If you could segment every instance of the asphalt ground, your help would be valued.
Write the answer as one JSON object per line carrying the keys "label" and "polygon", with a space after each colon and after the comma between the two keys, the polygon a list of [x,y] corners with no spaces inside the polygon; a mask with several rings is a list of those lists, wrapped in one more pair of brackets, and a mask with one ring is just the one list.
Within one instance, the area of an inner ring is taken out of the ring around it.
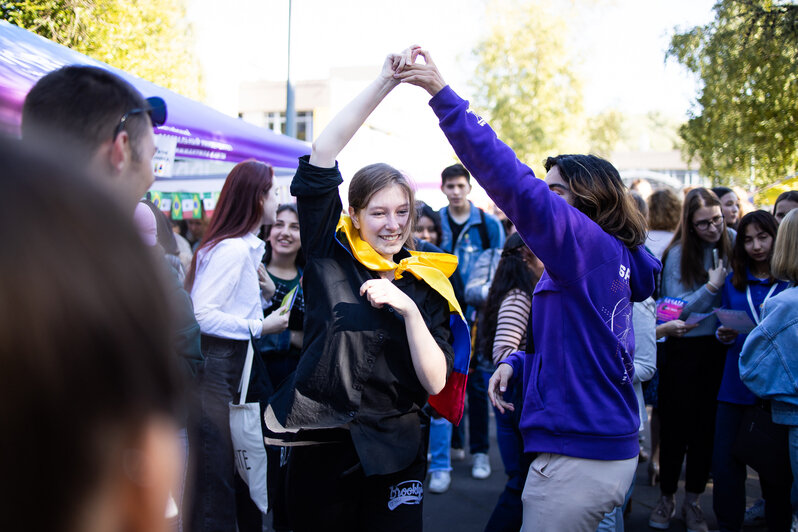
{"label": "asphalt ground", "polygon": [[[490,449],[489,453],[492,473],[489,478],[482,480],[472,479],[470,455],[463,461],[453,461],[452,482],[450,489],[444,494],[433,494],[428,491],[426,482],[423,506],[425,532],[482,532],[504,487],[506,478],[496,443],[494,415],[490,411]],[[660,496],[659,486],[649,486],[647,472],[648,462],[641,462],[638,466],[631,502],[631,508],[624,520],[625,530],[629,532],[653,532],[648,526],[648,519]],[[717,525],[712,508],[712,480],[699,501],[710,529],[715,530]],[[747,506],[751,506],[761,495],[756,472],[749,468],[746,488]],[[669,530],[675,532],[687,531],[679,517],[673,519]],[[677,516],[679,516],[684,492],[684,479],[682,478],[677,496]],[[766,527],[744,527],[745,532],[765,532]],[[264,521],[264,532],[270,532],[271,515]]]}
{"label": "asphalt ground", "polygon": [[[427,491],[424,497],[424,530],[428,532],[482,532],[503,489],[506,479],[496,443],[494,419],[491,414],[491,436],[490,459],[493,472],[488,479],[478,480],[471,477],[471,466],[470,455],[462,462],[453,462],[452,481],[450,489],[445,494],[432,494]],[[660,496],[659,485],[653,487],[648,484],[647,462],[641,462],[638,466],[631,502],[631,508],[624,520],[625,530],[629,532],[651,532],[655,529],[648,528],[648,519]],[[710,481],[700,503],[710,530],[718,529],[712,507],[712,482]],[[747,506],[751,506],[761,495],[756,472],[750,469],[746,486]],[[676,500],[677,517],[679,516],[684,495],[684,479],[682,478]],[[671,522],[670,531],[685,532],[684,522],[675,517]],[[744,527],[745,532],[765,532],[766,527]]]}

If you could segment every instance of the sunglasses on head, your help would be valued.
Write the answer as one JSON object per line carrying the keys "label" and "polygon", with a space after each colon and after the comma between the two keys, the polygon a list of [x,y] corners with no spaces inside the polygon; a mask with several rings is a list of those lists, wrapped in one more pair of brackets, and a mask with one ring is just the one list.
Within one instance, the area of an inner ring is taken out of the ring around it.
{"label": "sunglasses on head", "polygon": [[166,102],[160,97],[150,97],[145,99],[145,106],[141,108],[135,108],[128,111],[122,116],[113,133],[112,140],[115,140],[124,128],[129,117],[137,114],[146,113],[149,115],[153,127],[160,126],[165,123],[167,116]]}

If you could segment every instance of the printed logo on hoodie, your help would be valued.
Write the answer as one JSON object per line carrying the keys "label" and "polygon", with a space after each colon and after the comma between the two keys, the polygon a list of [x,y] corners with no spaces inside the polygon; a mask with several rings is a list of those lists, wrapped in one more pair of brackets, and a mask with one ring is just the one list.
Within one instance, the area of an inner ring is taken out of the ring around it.
{"label": "printed logo on hoodie", "polygon": [[467,113],[473,114],[475,118],[476,117],[478,125],[482,126],[486,125],[487,122],[480,116],[475,113],[471,108],[467,108]]}

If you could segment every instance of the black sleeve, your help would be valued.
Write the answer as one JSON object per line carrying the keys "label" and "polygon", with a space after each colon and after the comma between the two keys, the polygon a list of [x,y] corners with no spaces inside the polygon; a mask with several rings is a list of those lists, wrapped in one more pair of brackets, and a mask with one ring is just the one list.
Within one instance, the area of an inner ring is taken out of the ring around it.
{"label": "black sleeve", "polygon": [[299,166],[291,184],[291,194],[296,197],[302,249],[308,260],[319,257],[327,257],[331,255],[333,250],[335,229],[339,221],[342,209],[338,188],[343,181],[336,162],[336,166],[332,168],[322,168],[314,166],[309,163],[309,156],[299,157]]}

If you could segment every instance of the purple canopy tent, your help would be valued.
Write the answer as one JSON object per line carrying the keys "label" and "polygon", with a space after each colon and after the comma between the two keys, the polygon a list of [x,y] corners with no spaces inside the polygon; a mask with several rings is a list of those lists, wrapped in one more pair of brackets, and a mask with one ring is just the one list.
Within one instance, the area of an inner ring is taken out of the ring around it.
{"label": "purple canopy tent", "polygon": [[167,122],[155,130],[159,152],[156,156],[156,181],[153,190],[163,191],[212,192],[220,190],[224,178],[234,164],[250,158],[269,163],[274,167],[277,176],[287,177],[295,172],[298,157],[311,152],[309,144],[233,118],[197,102],[88,57],[4,21],[0,21],[0,132],[18,136],[23,101],[30,88],[43,75],[64,65],[81,64],[96,66],[113,72],[128,81],[146,97],[159,95],[167,102],[168,114]]}

